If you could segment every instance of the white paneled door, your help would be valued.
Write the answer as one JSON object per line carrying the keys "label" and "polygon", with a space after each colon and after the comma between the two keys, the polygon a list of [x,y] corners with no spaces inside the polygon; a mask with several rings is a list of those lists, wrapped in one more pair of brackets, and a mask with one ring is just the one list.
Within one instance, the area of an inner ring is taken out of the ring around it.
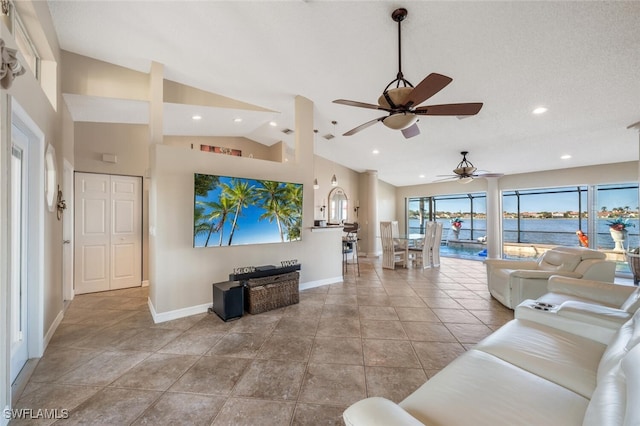
{"label": "white paneled door", "polygon": [[75,173],[75,180],[75,294],[95,292],[139,286],[141,285],[141,252],[142,244],[141,177],[80,173]]}

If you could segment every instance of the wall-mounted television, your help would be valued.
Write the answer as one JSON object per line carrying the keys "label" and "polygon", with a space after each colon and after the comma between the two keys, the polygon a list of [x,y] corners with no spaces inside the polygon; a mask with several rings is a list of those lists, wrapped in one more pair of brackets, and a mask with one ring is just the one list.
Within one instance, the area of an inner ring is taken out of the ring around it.
{"label": "wall-mounted television", "polygon": [[194,247],[214,247],[250,244],[294,242],[301,239],[303,194],[303,185],[299,183],[282,182],[195,173],[194,178]]}

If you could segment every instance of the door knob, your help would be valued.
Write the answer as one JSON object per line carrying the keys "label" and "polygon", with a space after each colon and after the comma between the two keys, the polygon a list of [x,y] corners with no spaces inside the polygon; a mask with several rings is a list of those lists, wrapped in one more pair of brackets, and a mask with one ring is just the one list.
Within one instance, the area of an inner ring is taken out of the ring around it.
{"label": "door knob", "polygon": [[70,244],[70,240],[63,240],[63,244]]}

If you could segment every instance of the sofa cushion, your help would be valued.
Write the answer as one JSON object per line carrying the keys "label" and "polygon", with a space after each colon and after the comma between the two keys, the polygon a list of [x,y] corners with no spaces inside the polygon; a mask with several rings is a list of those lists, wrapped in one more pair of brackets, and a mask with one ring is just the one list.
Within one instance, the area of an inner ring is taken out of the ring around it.
{"label": "sofa cushion", "polygon": [[640,404],[637,403],[640,401],[640,345],[636,345],[625,357],[621,364],[626,381],[626,401],[625,420],[624,425],[627,426],[640,424]]}
{"label": "sofa cushion", "polygon": [[553,250],[549,250],[541,256],[538,262],[538,268],[542,270],[551,271],[574,271],[575,269],[581,261],[581,257],[578,255]]}
{"label": "sofa cushion", "polygon": [[640,307],[640,287],[633,292],[621,306],[620,309],[624,310],[631,313],[635,313]]}
{"label": "sofa cushion", "polygon": [[507,362],[573,391],[589,399],[596,386],[596,375],[599,362],[606,348],[604,344],[554,328],[526,320],[513,320],[477,344],[474,349],[489,353]]}
{"label": "sofa cushion", "polygon": [[597,378],[598,382],[605,376],[611,372],[620,362],[630,349],[637,345],[640,338],[640,310],[638,310],[629,321],[622,325],[608,346],[601,358],[598,368]]}
{"label": "sofa cushion", "polygon": [[414,417],[426,425],[485,425],[489,426],[508,425],[581,425],[588,403],[588,399],[554,383],[537,376],[485,352],[471,349],[448,365],[399,404]]}
{"label": "sofa cushion", "polygon": [[552,249],[554,251],[559,251],[574,254],[580,256],[580,258],[584,260],[589,259],[606,259],[606,255],[602,252],[588,248],[584,247],[557,246]]}
{"label": "sofa cushion", "polygon": [[598,385],[592,396],[586,411],[583,426],[623,425],[625,414],[627,394],[626,393],[626,385],[621,367],[618,363],[608,374],[598,378]]}

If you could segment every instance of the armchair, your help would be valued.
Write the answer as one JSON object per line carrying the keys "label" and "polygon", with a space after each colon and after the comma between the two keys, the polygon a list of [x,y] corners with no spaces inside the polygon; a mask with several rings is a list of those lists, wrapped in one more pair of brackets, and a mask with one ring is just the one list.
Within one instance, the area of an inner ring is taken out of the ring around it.
{"label": "armchair", "polygon": [[504,260],[498,259],[488,259],[484,261],[487,269],[487,280],[489,291],[494,298],[504,305],[512,309],[525,299],[536,299],[547,292],[547,285],[549,277],[553,275],[558,275],[580,279],[587,279],[600,281],[613,282],[615,273],[615,262],[607,261],[605,254],[591,249],[579,247],[556,247],[543,253],[537,261]]}

